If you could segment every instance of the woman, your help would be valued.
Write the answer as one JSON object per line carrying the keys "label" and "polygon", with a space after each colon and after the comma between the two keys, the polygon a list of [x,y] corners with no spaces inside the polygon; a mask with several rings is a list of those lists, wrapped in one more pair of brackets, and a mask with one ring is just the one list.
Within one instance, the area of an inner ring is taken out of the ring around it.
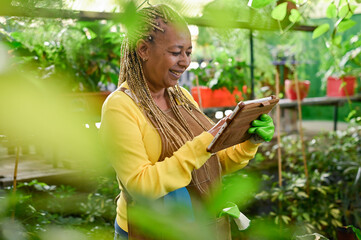
{"label": "woman", "polygon": [[[196,199],[205,199],[211,192],[211,186],[219,182],[221,174],[235,171],[245,166],[255,155],[258,145],[255,141],[248,141],[212,155],[205,150],[210,143],[225,120],[222,120],[215,125],[202,113],[189,93],[178,85],[179,78],[189,65],[192,51],[191,37],[186,23],[176,12],[166,5],[158,5],[145,8],[138,11],[138,15],[140,22],[137,29],[128,32],[128,38],[124,40],[122,47],[122,56],[119,88],[108,97],[103,106],[102,114],[101,135],[104,141],[109,148],[110,156],[120,184],[120,188],[126,190],[131,194],[139,194],[155,199],[180,191],[185,198],[190,194],[192,202]],[[128,230],[125,195],[121,195],[117,202],[117,215],[115,225],[117,234],[125,236]],[[269,140],[273,134],[273,120],[267,117],[266,121],[260,120],[261,126],[253,130],[263,138]]]}

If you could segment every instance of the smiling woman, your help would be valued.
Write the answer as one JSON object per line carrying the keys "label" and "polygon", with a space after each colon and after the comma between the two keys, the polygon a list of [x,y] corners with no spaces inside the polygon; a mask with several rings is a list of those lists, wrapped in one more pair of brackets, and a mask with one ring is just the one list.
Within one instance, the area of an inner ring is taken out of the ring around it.
{"label": "smiling woman", "polygon": [[[210,154],[206,149],[226,119],[223,119],[215,125],[202,113],[188,91],[178,85],[178,80],[190,64],[191,60],[192,46],[191,37],[186,23],[183,18],[167,5],[158,5],[144,8],[138,11],[136,17],[139,21],[134,24],[137,28],[128,29],[127,36],[123,42],[121,56],[121,67],[119,79],[119,88],[108,97],[103,106],[100,132],[117,175],[122,193],[117,201],[117,215],[115,224],[116,236],[126,236],[128,231],[131,239],[148,239],[151,232],[160,239],[165,226],[155,226],[147,232],[135,232],[127,208],[134,202],[140,205],[137,201],[131,201],[139,195],[148,199],[161,199],[164,205],[175,200],[193,213],[195,206],[202,206],[212,194],[216,185],[220,185],[221,175],[244,167],[257,151],[258,145],[252,139],[214,154]],[[217,212],[213,215],[205,225],[212,226],[210,232],[214,233],[215,239],[230,239],[230,225],[225,217],[216,219]],[[194,237],[182,239],[200,239]],[[195,223],[199,220],[196,215]]]}
{"label": "smiling woman", "polygon": [[[173,87],[177,84],[180,77],[190,64],[190,57],[192,50],[192,46],[191,37],[187,26],[182,26],[179,24],[174,24],[172,23],[166,24],[162,21],[158,21],[159,25],[165,32],[155,31],[152,37],[153,41],[146,41],[142,39],[137,42],[138,53],[142,60],[143,71],[153,98],[161,98],[166,88]],[[161,106],[163,110],[168,108],[171,106]]]}

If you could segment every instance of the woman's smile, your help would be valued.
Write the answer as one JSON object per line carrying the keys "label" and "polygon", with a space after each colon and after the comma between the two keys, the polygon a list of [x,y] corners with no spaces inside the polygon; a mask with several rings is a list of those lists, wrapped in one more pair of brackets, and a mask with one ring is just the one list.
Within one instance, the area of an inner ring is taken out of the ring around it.
{"label": "woman's smile", "polygon": [[173,76],[178,79],[180,78],[183,73],[183,71],[169,70],[172,76]]}

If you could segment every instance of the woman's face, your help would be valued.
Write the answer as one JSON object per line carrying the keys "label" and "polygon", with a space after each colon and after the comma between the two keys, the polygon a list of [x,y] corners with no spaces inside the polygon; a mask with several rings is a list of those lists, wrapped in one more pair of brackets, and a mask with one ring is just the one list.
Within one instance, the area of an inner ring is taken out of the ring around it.
{"label": "woman's face", "polygon": [[188,28],[179,28],[171,23],[165,24],[161,21],[161,26],[165,31],[164,33],[157,30],[157,31],[151,35],[155,37],[153,42],[147,42],[149,46],[147,60],[143,64],[143,71],[150,90],[154,92],[176,85],[180,77],[190,64],[190,56],[192,52],[192,47],[191,36]]}

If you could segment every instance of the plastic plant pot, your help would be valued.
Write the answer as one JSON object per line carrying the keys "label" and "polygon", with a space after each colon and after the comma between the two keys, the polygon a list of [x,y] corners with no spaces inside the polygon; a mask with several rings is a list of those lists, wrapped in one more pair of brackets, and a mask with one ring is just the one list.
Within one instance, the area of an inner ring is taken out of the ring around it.
{"label": "plastic plant pot", "polygon": [[[204,108],[206,108],[213,107],[212,98],[212,90],[209,88],[204,86],[200,86],[198,87],[194,87],[191,89],[191,93],[194,99],[198,104],[200,106]],[[201,99],[201,103],[198,94],[199,92]]]}
{"label": "plastic plant pot", "polygon": [[[334,77],[330,76],[332,77],[328,77],[327,82],[327,96],[332,97],[336,97],[353,96],[354,94],[356,79],[356,77],[352,76],[346,76],[342,78]],[[345,85],[343,87],[342,84],[344,81]]]}
{"label": "plastic plant pot", "polygon": [[[295,81],[290,80],[286,79],[285,82],[285,94],[287,98],[293,100],[297,100],[296,86]],[[306,80],[305,80],[297,82],[299,83],[300,97],[301,100],[305,98],[307,96],[309,89],[310,85],[310,81]]]}

